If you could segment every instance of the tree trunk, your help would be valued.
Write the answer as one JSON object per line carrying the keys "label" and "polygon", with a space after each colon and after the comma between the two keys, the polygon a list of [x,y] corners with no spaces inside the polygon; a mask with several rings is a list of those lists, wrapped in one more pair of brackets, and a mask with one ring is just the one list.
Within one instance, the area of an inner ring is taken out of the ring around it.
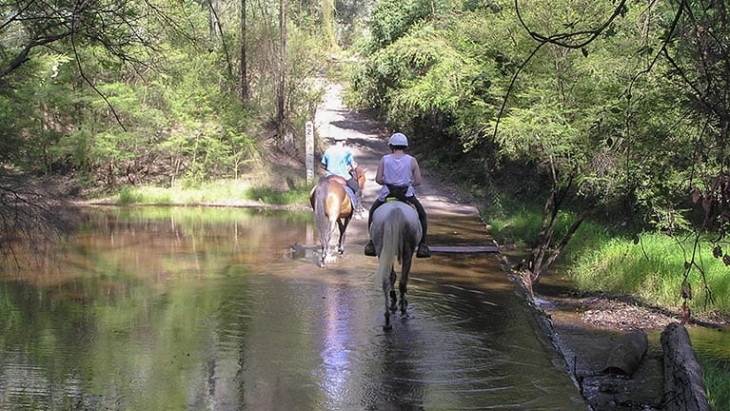
{"label": "tree trunk", "polygon": [[559,176],[551,157],[550,161],[552,181],[551,191],[545,202],[540,230],[532,250],[528,268],[531,284],[537,284],[541,276],[546,273],[562,252],[587,216],[589,211],[584,211],[563,236],[557,247],[551,250],[555,237],[555,231],[562,205],[573,187],[574,175],[571,173],[561,187]]}
{"label": "tree trunk", "polygon": [[247,4],[246,0],[241,0],[240,31],[241,29],[240,46],[240,91],[241,99],[244,103],[249,100],[249,89],[247,67],[247,8],[246,9]]}
{"label": "tree trunk", "polygon": [[664,391],[666,410],[671,411],[709,411],[710,409],[707,399],[702,370],[697,361],[696,355],[692,347],[689,335],[685,327],[678,323],[670,323],[662,333],[660,338],[664,354]]}
{"label": "tree trunk", "polygon": [[334,50],[337,48],[337,42],[335,32],[335,0],[322,0],[321,6],[322,10],[322,27],[324,32],[324,36],[328,45],[329,49]]}
{"label": "tree trunk", "polygon": [[211,43],[212,43],[217,45],[219,39],[218,34],[219,30],[218,25],[219,24],[218,17],[218,12],[220,7],[219,0],[209,0],[208,4],[209,8],[209,36]]}
{"label": "tree trunk", "polygon": [[606,373],[624,375],[630,378],[639,367],[648,347],[648,338],[645,332],[639,330],[635,330],[619,336],[611,349],[607,358],[606,365],[602,372]]}
{"label": "tree trunk", "polygon": [[287,30],[287,0],[280,0],[279,20],[280,36],[280,46],[278,60],[278,73],[277,96],[277,111],[276,116],[277,142],[281,143],[286,135],[286,130],[284,126],[285,114],[285,84],[286,72],[285,68],[286,64]]}

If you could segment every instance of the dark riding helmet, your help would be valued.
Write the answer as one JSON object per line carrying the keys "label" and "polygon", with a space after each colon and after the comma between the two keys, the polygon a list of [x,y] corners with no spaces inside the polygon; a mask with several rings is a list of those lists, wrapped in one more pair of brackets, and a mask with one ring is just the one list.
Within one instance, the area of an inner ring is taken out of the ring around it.
{"label": "dark riding helmet", "polygon": [[408,141],[406,136],[402,133],[395,133],[390,137],[389,141],[389,145],[393,147],[408,147]]}

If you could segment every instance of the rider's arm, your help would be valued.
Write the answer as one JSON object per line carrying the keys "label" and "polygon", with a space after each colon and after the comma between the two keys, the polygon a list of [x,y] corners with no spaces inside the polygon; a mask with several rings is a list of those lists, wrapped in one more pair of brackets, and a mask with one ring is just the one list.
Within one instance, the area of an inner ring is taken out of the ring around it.
{"label": "rider's arm", "polygon": [[381,159],[378,166],[375,178],[376,183],[381,184],[379,185],[384,185],[383,176],[383,170],[384,166],[383,164],[383,160],[381,157]]}
{"label": "rider's arm", "polygon": [[320,164],[324,170],[327,170],[328,158],[327,152],[325,152],[322,157],[321,160]]}
{"label": "rider's arm", "polygon": [[416,187],[421,185],[422,183],[422,178],[421,174],[420,167],[415,157],[413,157],[412,161],[411,166],[413,177],[412,186]]}
{"label": "rider's arm", "polygon": [[351,171],[357,169],[358,165],[353,156],[352,152],[348,151],[346,155],[346,161],[348,165],[348,171]]}

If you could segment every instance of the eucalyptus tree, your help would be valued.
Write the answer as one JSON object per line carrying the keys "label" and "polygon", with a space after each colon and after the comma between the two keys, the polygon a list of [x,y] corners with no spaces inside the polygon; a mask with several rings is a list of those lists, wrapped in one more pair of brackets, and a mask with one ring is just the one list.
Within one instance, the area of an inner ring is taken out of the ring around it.
{"label": "eucalyptus tree", "polygon": [[[33,239],[37,234],[48,236],[61,232],[65,224],[59,211],[58,193],[43,194],[40,186],[29,183],[21,172],[42,170],[53,162],[51,148],[67,130],[66,126],[77,116],[74,110],[58,110],[58,103],[69,98],[69,92],[82,82],[103,101],[106,97],[97,87],[99,78],[88,75],[84,65],[88,62],[82,50],[94,49],[97,53],[113,56],[119,61],[141,62],[137,52],[140,46],[149,47],[149,29],[139,25],[138,21],[143,15],[157,12],[145,2],[119,1],[62,1],[44,2],[20,0],[0,3],[0,15],[4,16],[0,29],[0,121],[4,125],[0,131],[0,162],[4,166],[0,171],[0,221],[5,238],[32,239],[27,244],[38,245]],[[66,66],[74,66],[77,76],[73,82],[64,86],[58,83]],[[0,245],[6,253],[9,249],[9,243],[4,241]],[[113,119],[117,114],[115,110],[109,110]]]}
{"label": "eucalyptus tree", "polygon": [[[552,265],[587,218],[596,216],[638,232],[650,227],[670,232],[692,227],[691,216],[680,209],[687,206],[689,189],[704,181],[715,181],[695,191],[710,212],[707,220],[725,223],[722,212],[727,184],[722,173],[726,159],[723,129],[725,77],[722,59],[726,35],[724,3],[715,1],[673,1],[645,3],[574,0],[563,2],[535,1],[494,2],[418,1],[399,2],[386,0],[375,3],[371,23],[372,40],[362,49],[367,58],[352,84],[365,103],[379,108],[393,125],[413,133],[416,148],[421,147],[442,165],[452,163],[461,176],[483,173],[483,181],[489,182],[504,165],[515,164],[540,185],[522,185],[521,191],[536,196],[547,183],[542,229],[533,241],[527,276],[535,283]],[[567,228],[561,230],[558,221],[568,218]]]}
{"label": "eucalyptus tree", "polygon": [[[707,232],[714,233],[714,242],[722,240],[728,227],[728,169],[727,142],[728,118],[727,80],[730,76],[725,53],[728,48],[727,10],[723,1],[675,1],[650,3],[645,6],[623,1],[607,4],[604,18],[585,28],[588,4],[577,8],[580,18],[564,26],[568,30],[540,32],[521,19],[526,32],[537,42],[535,50],[546,47],[584,55],[582,66],[593,68],[585,74],[600,72],[595,62],[608,61],[613,72],[603,80],[613,77],[623,65],[614,57],[621,56],[631,64],[623,66],[621,80],[613,88],[614,99],[607,99],[601,111],[583,114],[583,118],[592,122],[591,128],[583,128],[583,134],[596,137],[565,152],[563,158],[575,163],[582,151],[586,168],[563,169],[561,181],[558,167],[553,167],[553,157],[549,157],[554,188],[546,205],[545,220],[528,267],[534,282],[551,264],[583,218],[582,213],[555,247],[551,243],[560,202],[569,192],[569,183],[577,182],[575,193],[589,200],[588,206],[617,202],[611,209],[623,213],[625,224],[637,233],[648,226],[673,236],[688,231],[695,233],[697,247]],[[688,252],[683,272],[685,285],[694,269],[702,275],[702,269],[696,262],[697,250]],[[730,258],[718,243],[714,250],[714,255],[730,264]],[[517,11],[530,10],[535,3],[515,2]],[[603,82],[594,76],[594,81],[586,90],[599,91]],[[689,192],[692,201],[702,206],[691,210]],[[601,207],[583,207],[585,214]],[[704,213],[704,219],[697,220],[695,210]],[[574,127],[581,123],[574,119],[566,123]],[[598,148],[592,152],[586,149],[592,145]],[[711,289],[704,293],[711,300]],[[683,296],[691,298],[691,293],[682,292]]]}
{"label": "eucalyptus tree", "polygon": [[[500,115],[494,122],[494,136],[502,156],[527,164],[534,163],[538,174],[545,176],[550,188],[545,199],[542,224],[532,245],[532,251],[526,267],[530,282],[535,283],[554,263],[585,220],[601,211],[619,212],[628,203],[621,216],[634,216],[634,203],[626,200],[637,194],[635,189],[645,186],[654,168],[637,166],[637,159],[650,153],[646,144],[640,147],[633,140],[643,140],[648,135],[666,133],[669,125],[655,122],[634,127],[637,117],[651,118],[657,105],[635,114],[631,121],[622,121],[620,114],[628,111],[629,105],[637,100],[649,99],[671,112],[662,98],[664,93],[645,89],[633,96],[625,88],[636,72],[643,69],[639,51],[643,47],[649,47],[659,39],[639,31],[646,26],[633,24],[643,11],[629,11],[622,2],[618,7],[608,2],[574,0],[557,4],[546,2],[516,2],[511,12],[522,28],[522,43],[530,53],[520,59],[517,54],[512,57],[521,63],[513,74]],[[565,218],[567,210],[573,210],[573,217],[563,232],[558,229],[560,220]],[[602,35],[600,46],[596,39]]]}

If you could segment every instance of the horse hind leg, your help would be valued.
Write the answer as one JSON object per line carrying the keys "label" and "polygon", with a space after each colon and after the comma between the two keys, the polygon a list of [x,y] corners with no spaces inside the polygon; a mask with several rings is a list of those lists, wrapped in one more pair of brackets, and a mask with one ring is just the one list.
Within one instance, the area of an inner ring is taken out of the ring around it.
{"label": "horse hind leg", "polygon": [[326,264],[335,262],[337,260],[337,256],[333,252],[332,247],[333,249],[332,240],[336,225],[335,221],[330,221],[329,230],[326,236],[326,241],[322,245],[322,255],[321,262],[322,266],[326,265]]}
{"label": "horse hind leg", "polygon": [[408,304],[407,297],[407,285],[409,278],[410,271],[412,262],[412,254],[408,254],[408,255],[404,260],[402,265],[401,278],[399,283],[400,301],[400,311],[403,316],[407,315],[407,308]]}
{"label": "horse hind leg", "polygon": [[324,268],[327,264],[333,261],[333,259],[331,255],[331,253],[328,246],[323,246],[321,250],[321,255],[319,261],[319,266],[320,268]]}
{"label": "horse hind leg", "polygon": [[[402,316],[408,315],[407,314],[407,308],[408,304],[407,299],[407,284],[406,284],[402,282],[399,284],[400,294],[400,311]],[[395,293],[394,290],[393,293]]]}
{"label": "horse hind leg", "polygon": [[349,221],[347,221],[343,222],[338,220],[337,225],[338,225],[339,233],[339,238],[337,248],[337,250],[340,255],[344,254],[345,248],[344,249],[346,238],[346,231]]}
{"label": "horse hind leg", "polygon": [[390,306],[390,311],[395,312],[397,309],[397,297],[395,289],[396,275],[394,268],[392,268],[391,271],[389,280],[390,298],[391,301]]}
{"label": "horse hind leg", "polygon": [[392,330],[392,325],[390,319],[389,300],[388,302],[389,294],[395,292],[390,288],[389,284],[389,280],[384,278],[382,283],[385,302],[385,313],[384,311],[385,323],[382,330],[387,331]]}

